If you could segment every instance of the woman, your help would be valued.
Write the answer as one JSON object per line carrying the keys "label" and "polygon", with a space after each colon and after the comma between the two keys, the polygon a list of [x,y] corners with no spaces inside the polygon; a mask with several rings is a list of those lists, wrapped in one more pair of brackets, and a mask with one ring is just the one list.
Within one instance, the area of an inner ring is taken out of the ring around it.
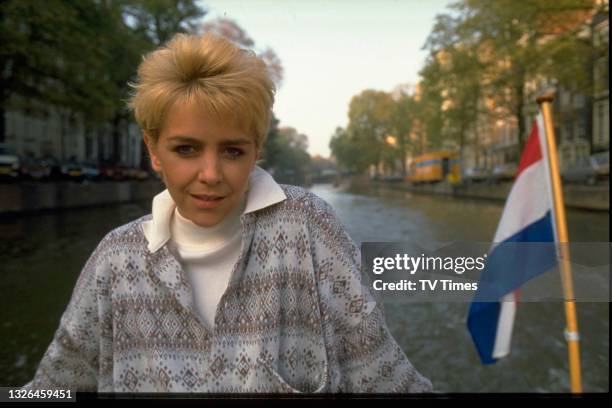
{"label": "woman", "polygon": [[177,35],[163,47],[146,56],[138,70],[138,78],[130,104],[141,127],[154,170],[160,173],[167,189],[153,199],[152,213],[110,232],[98,245],[83,269],[59,328],[28,388],[69,388],[83,391],[118,392],[408,392],[429,391],[432,386],[412,366],[389,333],[381,311],[367,288],[360,283],[360,254],[328,204],[302,188],[278,185],[268,173],[256,166],[268,129],[275,90],[264,63],[252,53],[239,49],[226,40],[209,34],[202,36]]}

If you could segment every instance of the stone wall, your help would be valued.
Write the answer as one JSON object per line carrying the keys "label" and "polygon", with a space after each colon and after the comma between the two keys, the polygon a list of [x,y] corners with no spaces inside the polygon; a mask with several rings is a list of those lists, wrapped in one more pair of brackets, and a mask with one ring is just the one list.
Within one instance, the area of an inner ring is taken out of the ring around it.
{"label": "stone wall", "polygon": [[81,183],[70,182],[28,183],[0,184],[0,214],[81,207],[149,200],[165,188],[159,180],[148,180],[146,181],[101,182]]}
{"label": "stone wall", "polygon": [[[408,183],[396,183],[372,182],[369,184],[381,187],[426,194],[441,194],[459,197],[490,199],[502,202],[506,200],[512,186],[511,182],[495,184],[487,183],[476,183],[468,185],[451,186],[447,183],[436,183],[424,185],[412,185]],[[580,209],[600,211],[609,211],[609,185],[605,184],[592,186],[572,184],[563,185],[564,200],[566,207]]]}

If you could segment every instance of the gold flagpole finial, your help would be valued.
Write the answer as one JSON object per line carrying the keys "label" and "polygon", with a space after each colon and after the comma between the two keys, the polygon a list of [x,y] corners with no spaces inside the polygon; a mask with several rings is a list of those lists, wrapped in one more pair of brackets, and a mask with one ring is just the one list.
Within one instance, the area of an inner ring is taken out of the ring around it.
{"label": "gold flagpole finial", "polygon": [[536,101],[538,105],[540,105],[545,102],[552,103],[554,99],[555,92],[553,89],[544,90],[541,94],[536,97]]}

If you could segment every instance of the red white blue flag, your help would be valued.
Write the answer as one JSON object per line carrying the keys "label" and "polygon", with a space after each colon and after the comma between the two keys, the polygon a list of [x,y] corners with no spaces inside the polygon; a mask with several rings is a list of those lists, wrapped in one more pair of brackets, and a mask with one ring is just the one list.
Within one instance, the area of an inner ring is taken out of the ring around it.
{"label": "red white blue flag", "polygon": [[[539,247],[531,251],[522,251],[519,256],[510,256],[511,251],[503,250],[505,243],[556,242],[556,236],[551,182],[543,119],[540,113],[534,121],[533,127],[524,148],[514,181],[503,211],[485,267],[482,272],[477,293],[470,306],[467,325],[483,364],[490,364],[509,353],[514,320],[519,296],[518,292],[521,285],[555,266],[558,261],[554,245],[549,246],[554,250],[543,250]],[[488,286],[483,286],[482,282],[489,282]]]}

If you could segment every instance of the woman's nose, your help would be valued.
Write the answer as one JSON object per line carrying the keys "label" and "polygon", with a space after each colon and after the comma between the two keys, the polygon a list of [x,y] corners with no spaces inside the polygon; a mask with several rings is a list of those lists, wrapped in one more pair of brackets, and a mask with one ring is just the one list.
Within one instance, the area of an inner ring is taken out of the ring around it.
{"label": "woman's nose", "polygon": [[200,169],[198,177],[198,180],[204,183],[212,185],[219,184],[222,180],[222,174],[221,163],[219,159],[216,155],[210,154],[204,156],[201,161],[200,165]]}

